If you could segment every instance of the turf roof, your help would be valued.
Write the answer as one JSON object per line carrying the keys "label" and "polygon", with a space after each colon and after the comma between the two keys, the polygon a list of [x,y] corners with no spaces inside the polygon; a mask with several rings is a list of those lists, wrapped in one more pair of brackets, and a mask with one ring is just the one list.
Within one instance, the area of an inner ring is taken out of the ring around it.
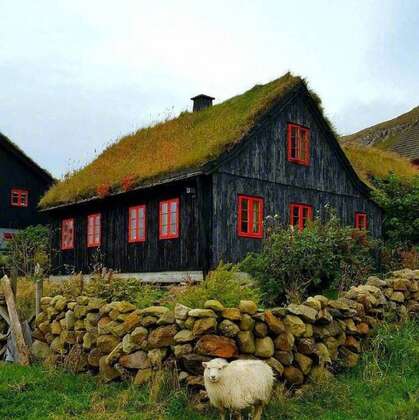
{"label": "turf roof", "polygon": [[85,167],[53,186],[41,200],[40,206],[45,208],[93,197],[98,195],[98,189],[105,190],[109,187],[112,192],[120,192],[128,179],[135,186],[148,181],[186,170],[198,169],[238,143],[253,126],[256,119],[274,103],[298,86],[305,83],[300,77],[288,73],[281,77],[264,85],[257,85],[246,92],[199,112],[183,112],[178,117],[135,132],[121,139],[107,148],[101,155]]}

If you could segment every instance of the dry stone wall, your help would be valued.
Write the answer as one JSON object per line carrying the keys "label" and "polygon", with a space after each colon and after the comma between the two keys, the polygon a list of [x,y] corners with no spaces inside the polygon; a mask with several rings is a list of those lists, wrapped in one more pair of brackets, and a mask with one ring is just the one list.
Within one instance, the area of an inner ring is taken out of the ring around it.
{"label": "dry stone wall", "polygon": [[328,373],[327,368],[336,364],[351,367],[356,365],[360,357],[362,339],[368,336],[377,323],[388,316],[406,317],[419,312],[419,270],[414,271],[406,269],[392,273],[386,280],[370,277],[365,285],[353,287],[337,300],[330,300],[320,295],[310,297],[302,304],[264,310],[259,310],[253,301],[241,301],[238,308],[226,308],[217,300],[207,300],[204,308],[196,309],[177,304],[173,310],[159,305],[140,310],[128,302],[115,302],[109,303],[97,298],[81,296],[74,301],[62,296],[42,298],[42,311],[36,320],[35,339],[32,350],[35,357],[49,360],[57,364],[63,363],[76,371],[96,371],[106,381],[131,378],[137,384],[143,384],[151,378],[154,371],[166,366],[175,366],[178,371],[180,381],[192,387],[202,385],[202,362],[215,357],[222,357],[230,360],[238,358],[259,358],[265,360],[274,370],[278,378],[290,384],[300,385],[313,376]]}

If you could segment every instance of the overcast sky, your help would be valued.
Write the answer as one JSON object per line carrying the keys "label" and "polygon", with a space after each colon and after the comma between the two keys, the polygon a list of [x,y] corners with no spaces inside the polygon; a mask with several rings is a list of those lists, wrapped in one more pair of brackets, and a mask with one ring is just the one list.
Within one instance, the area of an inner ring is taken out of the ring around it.
{"label": "overcast sky", "polygon": [[290,70],[307,78],[311,86],[321,97],[328,115],[342,134],[352,132],[409,110],[419,104],[419,1],[261,1],[228,1],[52,0],[0,0],[0,129],[41,165],[58,177],[89,161],[111,141],[138,128],[191,107],[190,97],[199,93],[210,94],[220,101],[246,90],[255,84],[267,82]]}

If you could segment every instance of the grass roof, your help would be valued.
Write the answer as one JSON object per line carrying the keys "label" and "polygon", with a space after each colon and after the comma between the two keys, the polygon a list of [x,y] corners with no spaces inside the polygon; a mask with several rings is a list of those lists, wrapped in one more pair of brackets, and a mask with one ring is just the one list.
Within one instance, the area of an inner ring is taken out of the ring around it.
{"label": "grass roof", "polygon": [[287,73],[282,77],[264,85],[257,85],[244,93],[199,112],[183,112],[176,118],[137,131],[121,139],[110,146],[97,158],[81,170],[77,171],[52,187],[40,201],[40,207],[50,207],[61,204],[78,201],[98,195],[98,188],[115,192],[122,189],[128,179],[132,186],[139,185],[146,181],[188,169],[195,169],[216,158],[222,153],[238,143],[254,124],[255,120],[275,102],[299,85],[306,82],[300,77]]}

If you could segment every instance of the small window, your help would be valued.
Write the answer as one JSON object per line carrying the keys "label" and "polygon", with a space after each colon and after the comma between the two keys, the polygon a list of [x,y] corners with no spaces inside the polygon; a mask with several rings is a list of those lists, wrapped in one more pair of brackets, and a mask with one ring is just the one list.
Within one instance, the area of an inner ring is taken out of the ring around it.
{"label": "small window", "polygon": [[357,229],[366,230],[368,226],[367,214],[364,212],[356,212],[355,215],[355,228]]}
{"label": "small window", "polygon": [[128,240],[130,243],[141,242],[145,241],[146,237],[146,205],[140,205],[134,206],[129,208],[129,213],[128,236]]}
{"label": "small window", "polygon": [[96,213],[98,214],[94,214],[88,215],[87,238],[87,246],[90,247],[99,247],[101,243],[101,213]]}
{"label": "small window", "polygon": [[28,192],[27,190],[19,189],[12,189],[11,192],[11,205],[15,207],[28,207]]}
{"label": "small window", "polygon": [[61,248],[62,250],[66,250],[73,249],[74,247],[74,221],[73,217],[68,219],[64,219],[62,222],[61,239]]}
{"label": "small window", "polygon": [[308,128],[295,124],[288,123],[288,135],[287,133],[288,140],[288,160],[291,162],[303,165],[309,165],[310,157],[310,131]]}
{"label": "small window", "polygon": [[251,196],[239,195],[238,200],[238,235],[242,237],[261,238],[263,237],[263,211],[264,203],[263,198]]}
{"label": "small window", "polygon": [[174,199],[166,200],[160,202],[159,215],[159,239],[171,239],[179,237],[179,197]]}
{"label": "small window", "polygon": [[298,227],[298,231],[302,231],[307,224],[307,222],[313,220],[313,207],[309,205],[305,204],[294,203],[290,205],[290,225]]}
{"label": "small window", "polygon": [[3,239],[6,241],[12,240],[14,236],[14,233],[12,232],[4,232],[3,235]]}

